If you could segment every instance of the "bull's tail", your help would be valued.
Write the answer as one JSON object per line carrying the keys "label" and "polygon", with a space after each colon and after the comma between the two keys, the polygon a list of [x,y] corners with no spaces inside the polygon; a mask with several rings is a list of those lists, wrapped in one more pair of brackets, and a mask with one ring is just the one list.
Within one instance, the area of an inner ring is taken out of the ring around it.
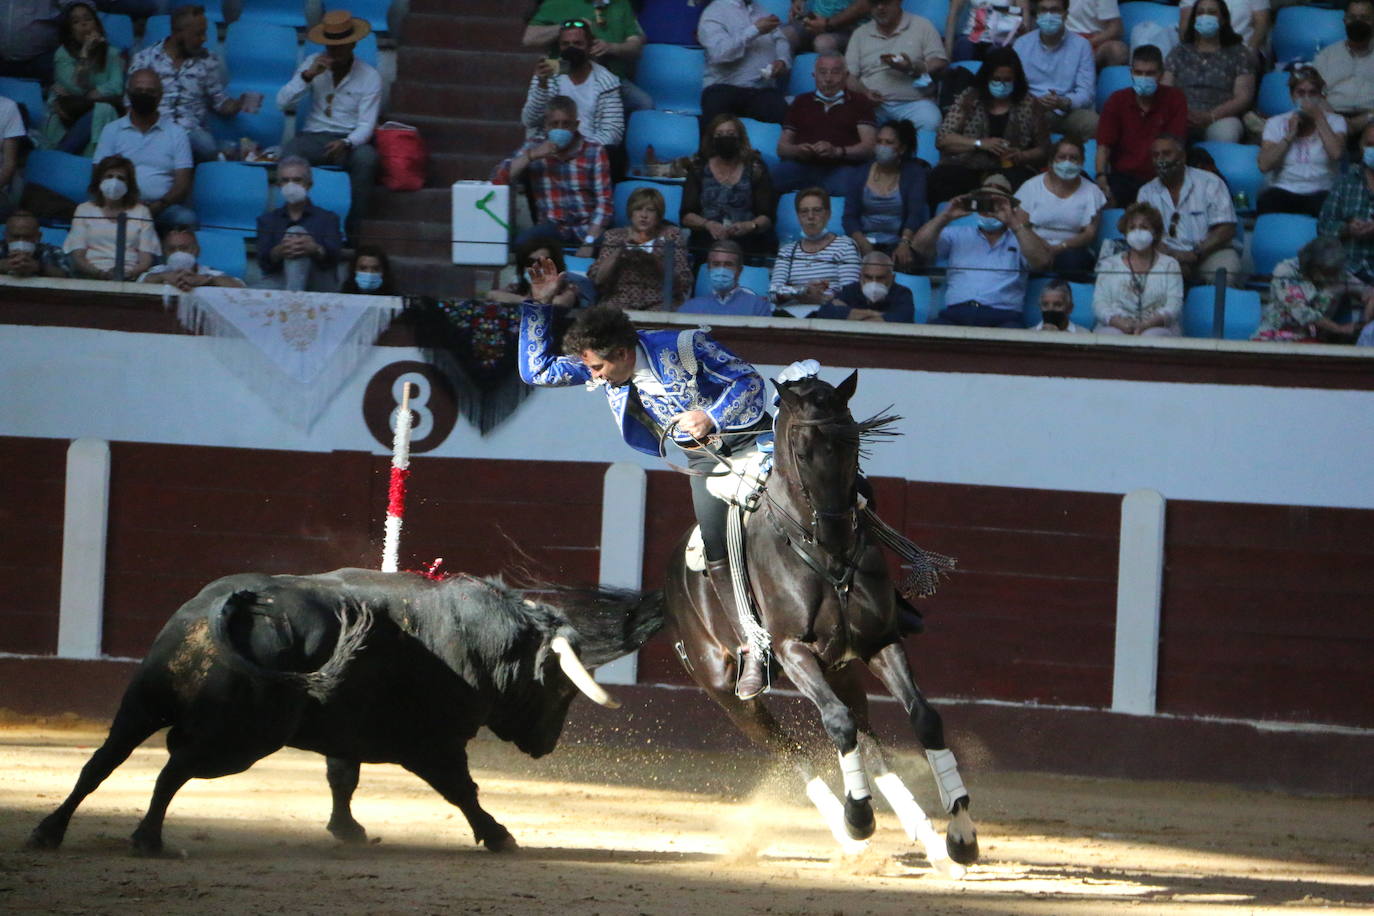
{"label": "bull's tail", "polygon": [[[319,702],[325,702],[338,687],[349,665],[363,647],[373,622],[373,613],[365,603],[341,604],[333,611],[338,624],[334,645],[328,656],[317,664],[311,664],[305,658],[302,635],[293,628],[291,615],[272,607],[274,599],[244,588],[232,593],[210,615],[210,634],[224,661],[235,670],[254,677],[295,684]],[[267,628],[271,647],[265,651],[252,633],[254,627]]]}

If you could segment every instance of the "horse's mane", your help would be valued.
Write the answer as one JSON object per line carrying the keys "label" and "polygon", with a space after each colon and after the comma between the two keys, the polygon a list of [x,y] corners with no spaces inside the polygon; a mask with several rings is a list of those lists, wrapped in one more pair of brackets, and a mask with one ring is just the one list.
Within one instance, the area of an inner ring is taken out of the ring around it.
{"label": "horse's mane", "polygon": [[[830,422],[808,424],[836,443],[849,447],[857,448],[861,457],[870,457],[868,445],[902,435],[895,427],[903,418],[899,415],[891,412],[891,405],[865,420],[855,421],[847,405],[834,403],[826,405],[826,401],[837,401],[835,387],[817,378],[812,377],[793,382],[784,383],[783,387],[797,394],[810,406],[835,410],[837,419]],[[784,400],[781,410],[785,411],[789,409]]]}

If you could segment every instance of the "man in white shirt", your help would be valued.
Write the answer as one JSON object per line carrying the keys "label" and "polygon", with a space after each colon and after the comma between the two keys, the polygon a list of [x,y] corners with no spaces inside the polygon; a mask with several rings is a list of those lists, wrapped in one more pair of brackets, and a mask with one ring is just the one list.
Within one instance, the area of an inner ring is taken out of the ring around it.
{"label": "man in white shirt", "polygon": [[849,90],[867,94],[883,120],[908,120],[918,129],[934,130],[940,126],[941,114],[933,96],[933,82],[948,64],[942,40],[931,22],[923,17],[903,11],[900,0],[873,0],[871,7],[872,19],[854,30],[845,53],[849,74]]}
{"label": "man in white shirt", "polygon": [[199,263],[200,249],[195,233],[189,230],[172,230],[163,239],[162,244],[165,260],[163,264],[153,266],[140,277],[138,282],[172,285],[184,293],[202,286],[215,286],[233,288],[244,288],[244,282],[223,272]]}
{"label": "man in white shirt", "polygon": [[342,165],[350,173],[351,207],[345,224],[349,237],[355,236],[361,220],[365,217],[368,199],[378,166],[378,155],[371,142],[377,123],[383,83],[376,69],[354,56],[354,46],[370,32],[370,25],[345,10],[332,10],[307,35],[309,41],[325,46],[325,51],[304,62],[293,78],[276,94],[279,108],[288,109],[309,90],[313,103],[303,129],[283,150],[283,157],[296,154],[314,165]]}
{"label": "man in white shirt", "polygon": [[1374,0],[1352,0],[1347,5],[1344,19],[1348,40],[1335,43],[1322,50],[1315,58],[1315,67],[1326,82],[1326,98],[1332,109],[1346,118],[1350,137],[1358,136],[1370,119],[1374,103]]}
{"label": "man in white shirt", "polygon": [[621,79],[594,60],[590,53],[594,40],[590,27],[583,23],[562,28],[558,34],[559,54],[567,72],[560,72],[559,62],[543,58],[537,66],[520,116],[528,139],[542,138],[548,104],[555,96],[566,96],[576,103],[580,134],[609,148],[619,146],[623,141],[625,129]]}
{"label": "man in white shirt", "polygon": [[1093,48],[1097,68],[1126,64],[1128,59],[1128,48],[1123,38],[1124,30],[1117,0],[1074,0],[1069,5],[1067,16],[1066,29],[1087,39]]}
{"label": "man in white shirt", "polygon": [[14,209],[9,199],[10,187],[13,177],[16,173],[19,159],[19,140],[27,135],[19,108],[16,103],[6,97],[0,96],[0,218],[4,218]]}
{"label": "man in white shirt", "polygon": [[1164,251],[1177,260],[1188,284],[1213,284],[1216,270],[1223,268],[1227,271],[1227,284],[1241,287],[1247,278],[1242,274],[1236,229],[1237,219],[1230,193],[1224,181],[1218,176],[1205,170],[1186,166],[1184,145],[1181,139],[1166,134],[1153,141],[1151,152],[1158,177],[1141,187],[1137,200],[1152,205],[1160,212],[1165,229],[1163,241]]}
{"label": "man in white shirt", "polygon": [[792,61],[790,44],[782,31],[780,18],[750,0],[715,0],[702,12],[696,35],[706,57],[701,123],[708,126],[718,115],[727,113],[773,123],[782,123],[787,113],[787,99],[778,84],[784,80]]}

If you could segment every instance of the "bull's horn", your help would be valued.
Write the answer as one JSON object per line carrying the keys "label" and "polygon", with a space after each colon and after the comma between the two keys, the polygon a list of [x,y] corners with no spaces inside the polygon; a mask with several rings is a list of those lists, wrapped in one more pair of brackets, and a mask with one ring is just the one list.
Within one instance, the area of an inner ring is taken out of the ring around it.
{"label": "bull's horn", "polygon": [[604,690],[593,678],[591,674],[582,664],[576,652],[564,636],[555,636],[551,642],[551,648],[559,657],[560,667],[576,687],[590,699],[602,706],[616,710],[621,704]]}

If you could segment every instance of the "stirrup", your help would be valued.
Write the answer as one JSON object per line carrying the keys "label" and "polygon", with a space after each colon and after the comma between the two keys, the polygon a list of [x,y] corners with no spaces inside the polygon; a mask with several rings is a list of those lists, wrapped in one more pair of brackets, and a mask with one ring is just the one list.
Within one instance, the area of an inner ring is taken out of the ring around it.
{"label": "stirrup", "polygon": [[[737,681],[735,689],[735,694],[738,699],[745,700],[753,699],[771,690],[771,666],[767,657],[762,658],[760,668],[761,672],[760,683],[756,690],[751,683],[745,682],[746,658],[750,653],[748,649],[737,649]],[[742,691],[742,687],[747,689]]]}

